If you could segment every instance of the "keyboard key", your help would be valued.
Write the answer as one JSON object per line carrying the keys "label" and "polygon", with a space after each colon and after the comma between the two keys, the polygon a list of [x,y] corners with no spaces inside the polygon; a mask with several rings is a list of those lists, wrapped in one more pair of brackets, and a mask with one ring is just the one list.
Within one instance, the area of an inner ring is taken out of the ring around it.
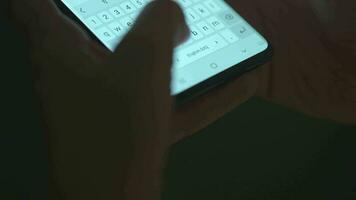
{"label": "keyboard key", "polygon": [[93,17],[89,17],[86,21],[86,24],[88,24],[88,26],[93,28],[97,28],[102,25],[102,22],[95,16],[91,16]]}
{"label": "keyboard key", "polygon": [[138,8],[143,8],[141,7],[145,6],[145,4],[143,0],[131,0],[132,4],[133,4]]}
{"label": "keyboard key", "polygon": [[136,8],[131,2],[127,1],[125,2],[120,4],[120,7],[127,13],[131,13],[135,11],[136,9]]}
{"label": "keyboard key", "polygon": [[228,42],[233,43],[239,40],[239,38],[230,30],[228,29],[226,29],[220,32],[220,33]]}
{"label": "keyboard key", "polygon": [[185,8],[193,4],[192,3],[190,0],[189,0],[175,0],[184,8]]}
{"label": "keyboard key", "polygon": [[221,11],[221,7],[219,5],[214,2],[214,0],[206,0],[204,3],[207,8],[213,12],[216,12]]}
{"label": "keyboard key", "polygon": [[197,25],[201,32],[202,32],[206,35],[208,35],[214,33],[214,30],[205,22],[203,21],[197,24]]}
{"label": "keyboard key", "polygon": [[200,18],[198,14],[191,9],[186,9],[185,14],[186,17],[188,21],[188,23],[192,23],[197,22]]}
{"label": "keyboard key", "polygon": [[237,14],[231,11],[226,11],[221,13],[219,14],[221,15],[219,15],[222,20],[227,24],[230,24],[228,25],[239,23],[237,22],[241,21],[239,17],[236,15]]}
{"label": "keyboard key", "polygon": [[115,35],[108,29],[109,28],[103,27],[101,28],[96,31],[99,37],[100,38],[106,41],[109,41],[115,38]]}
{"label": "keyboard key", "polygon": [[241,39],[243,39],[247,37],[253,33],[252,28],[245,24],[241,24],[237,25],[231,28],[232,31]]}
{"label": "keyboard key", "polygon": [[125,15],[123,14],[125,14],[123,10],[118,7],[114,7],[110,9],[110,13],[114,16],[117,17],[121,17]]}
{"label": "keyboard key", "polygon": [[108,25],[108,26],[111,30],[113,32],[118,36],[120,36],[124,35],[126,31],[125,30],[123,26],[118,22],[114,22]]}
{"label": "keyboard key", "polygon": [[84,6],[80,6],[76,8],[77,11],[80,16],[85,18],[86,16],[87,18],[90,12],[90,10]]}
{"label": "keyboard key", "polygon": [[216,34],[212,36],[190,46],[177,52],[176,57],[177,58],[178,58],[180,62],[175,66],[179,68],[206,56],[228,45],[225,41],[220,35]]}
{"label": "keyboard key", "polygon": [[207,22],[216,30],[220,30],[226,27],[225,26],[217,17],[214,16],[209,18],[208,17]]}
{"label": "keyboard key", "polygon": [[145,5],[146,4],[144,0],[131,0],[134,5],[138,8],[143,8]]}
{"label": "keyboard key", "polygon": [[[80,16],[85,18],[90,16],[98,14],[99,11],[101,11],[105,10],[114,6],[114,3],[116,3],[116,0],[108,0],[104,2],[101,0],[71,0],[72,3],[69,4],[75,4],[75,8]],[[68,2],[68,0],[65,1]]]}
{"label": "keyboard key", "polygon": [[123,28],[129,29],[133,26],[134,22],[134,20],[132,18],[128,17],[124,17],[124,18],[120,20],[120,23],[125,27]]}
{"label": "keyboard key", "polygon": [[210,11],[204,6],[200,4],[197,5],[193,7],[195,8],[193,8],[200,16],[204,18],[209,16],[210,15]]}
{"label": "keyboard key", "polygon": [[112,5],[114,2],[114,0],[100,0],[101,3],[105,5]]}
{"label": "keyboard key", "polygon": [[203,38],[203,34],[198,30],[200,29],[198,29],[194,26],[190,26],[191,33],[191,37],[196,40],[198,40],[202,38]]}
{"label": "keyboard key", "polygon": [[109,22],[113,20],[113,17],[107,12],[106,11],[99,13],[98,16],[101,20],[102,21],[105,23]]}

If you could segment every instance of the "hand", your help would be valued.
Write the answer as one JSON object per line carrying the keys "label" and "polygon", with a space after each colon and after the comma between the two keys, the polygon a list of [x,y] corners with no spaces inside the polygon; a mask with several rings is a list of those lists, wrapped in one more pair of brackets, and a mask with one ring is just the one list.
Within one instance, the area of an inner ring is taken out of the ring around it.
{"label": "hand", "polygon": [[[63,193],[68,195],[68,199],[112,199],[119,196],[128,199],[157,199],[159,189],[160,171],[164,155],[169,147],[172,99],[170,95],[170,76],[173,48],[188,37],[188,30],[185,24],[182,13],[178,6],[170,1],[158,0],[146,7],[132,30],[125,38],[115,52],[111,54],[95,43],[74,24],[60,13],[51,1],[41,0],[38,5],[41,9],[35,11],[35,17],[29,20],[18,13],[17,20],[28,25],[27,30],[30,47],[31,58],[36,72],[36,81],[41,98],[45,122],[49,138],[52,167],[56,182]],[[14,4],[18,11],[24,7]]]}
{"label": "hand", "polygon": [[[58,29],[64,25],[56,25],[64,22],[50,22],[57,19],[58,11],[53,11],[45,2],[49,0],[34,0],[30,5],[32,10],[36,10],[35,14],[29,16],[35,16],[29,19],[28,14],[23,14],[25,9],[16,9],[20,10],[16,16],[21,19],[17,21],[25,21],[25,24],[31,24],[31,31],[27,31],[31,36],[27,37],[32,39],[33,46],[45,46],[42,44],[48,44],[46,48],[52,50],[44,50],[44,52],[55,52],[57,59],[62,61],[69,61],[68,65],[72,65],[79,66],[74,62],[87,62],[89,63],[106,61],[110,53],[104,50],[84,34],[77,28]],[[203,128],[225,114],[236,106],[244,102],[254,95],[257,89],[259,80],[258,71],[253,71],[233,81],[229,84],[222,86],[195,100],[181,107],[173,113],[171,137],[171,143],[174,143],[194,133]],[[45,39],[43,36],[43,30],[46,25],[50,27],[45,29],[51,31],[45,35],[52,35],[51,39]],[[18,2],[18,7],[23,6],[23,1],[17,0],[14,3]],[[65,19],[66,24],[73,24],[69,20]],[[52,46],[66,46],[59,48],[55,48]],[[71,46],[66,45],[70,40]],[[52,38],[57,38],[54,42]],[[82,54],[80,57],[76,54]],[[40,57],[43,55],[39,53]],[[82,49],[80,52],[78,49]]]}
{"label": "hand", "polygon": [[356,8],[356,1],[351,1],[347,2],[347,3],[335,0],[311,0],[310,4],[316,16],[320,22],[327,38],[330,42],[330,48],[333,52],[334,56],[344,65],[348,65],[352,68],[355,68],[349,65],[354,62],[354,58],[356,57],[356,36],[355,38],[356,30],[356,15],[354,11]]}
{"label": "hand", "polygon": [[[72,111],[68,106],[78,107],[76,103],[92,101],[102,101],[105,105],[110,98],[100,95],[103,91],[110,90],[126,100],[133,105],[134,109],[144,113],[157,103],[157,110],[169,108],[172,100],[169,94],[170,70],[172,59],[172,53],[174,46],[184,41],[189,34],[181,12],[175,4],[173,8],[168,7],[172,12],[166,13],[154,7],[155,4],[170,4],[164,1],[158,1],[149,6],[144,11],[133,29],[124,40],[113,55],[93,41],[72,22],[60,14],[56,8],[50,1],[42,0],[40,13],[31,22],[29,27],[30,51],[32,60],[37,71],[39,85],[46,104],[51,103],[48,108],[57,101],[59,107],[66,106],[65,110]],[[63,104],[69,96],[68,101],[78,101],[73,103]],[[154,19],[161,14],[167,17]],[[109,106],[117,107],[117,103]],[[92,90],[99,86],[98,91]],[[98,85],[92,87],[93,83]],[[57,108],[61,110],[65,108]]]}
{"label": "hand", "polygon": [[356,28],[354,24],[356,17],[354,9],[356,5],[355,1],[344,2],[333,0],[296,1],[290,0],[277,0],[270,2],[258,0],[236,2],[236,7],[243,8],[242,12],[258,29],[263,31],[274,47],[274,57],[270,66],[260,69],[260,81],[258,95],[273,102],[285,105],[313,116],[330,119],[345,123],[356,123],[356,69],[353,64],[356,53],[356,42],[355,38]]}

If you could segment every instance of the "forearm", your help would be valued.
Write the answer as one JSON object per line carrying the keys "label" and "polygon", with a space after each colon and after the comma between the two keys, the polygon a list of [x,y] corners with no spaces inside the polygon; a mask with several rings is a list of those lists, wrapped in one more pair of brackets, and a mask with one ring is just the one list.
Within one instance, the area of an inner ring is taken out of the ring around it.
{"label": "forearm", "polygon": [[[270,100],[290,107],[317,117],[326,118],[346,123],[356,123],[356,71],[353,60],[356,54],[356,41],[354,37],[356,30],[351,24],[353,22],[352,17],[356,15],[352,13],[347,14],[347,9],[337,6],[320,5],[317,14],[313,7],[320,4],[311,4],[307,1],[294,2],[282,1],[276,1],[266,9],[259,9],[262,13],[260,17],[267,16],[269,20],[261,20],[261,24],[269,30],[268,34],[275,49],[275,53],[273,62],[269,67],[261,69],[261,79],[259,95]],[[281,7],[288,11],[282,15],[275,11]],[[258,5],[263,7],[264,2],[260,1]],[[356,5],[350,1],[348,6]],[[327,17],[330,21],[324,21]],[[321,13],[325,16],[320,17]],[[334,3],[341,4],[336,1]],[[330,14],[330,10],[334,12]]]}

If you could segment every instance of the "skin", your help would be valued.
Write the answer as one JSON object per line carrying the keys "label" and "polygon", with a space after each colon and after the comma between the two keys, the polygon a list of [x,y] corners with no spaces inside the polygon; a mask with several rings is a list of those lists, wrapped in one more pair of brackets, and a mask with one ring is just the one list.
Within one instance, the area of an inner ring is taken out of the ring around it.
{"label": "skin", "polygon": [[[254,6],[257,11],[254,18],[259,27],[264,27],[265,32],[275,46],[275,53],[273,61],[269,66],[260,70],[260,84],[257,95],[273,102],[284,105],[312,116],[336,121],[348,124],[356,124],[356,71],[354,59],[356,55],[356,27],[355,23],[356,16],[352,11],[356,6],[356,2],[343,2],[331,0],[297,1],[277,1],[269,7],[263,0],[253,0],[249,6]],[[284,34],[278,34],[280,30]]]}
{"label": "skin", "polygon": [[[157,1],[146,8],[134,28],[113,54],[100,47],[74,24],[60,13],[50,0],[33,0],[32,4],[24,5],[24,1],[13,1],[11,6],[14,19],[27,39],[34,70],[36,87],[41,98],[44,122],[49,138],[53,183],[53,199],[159,199],[160,181],[160,172],[170,144],[190,135],[217,119],[231,109],[255,95],[317,117],[327,118],[345,123],[356,123],[356,70],[351,64],[356,54],[352,10],[337,1],[287,1],[277,0],[272,4],[264,0],[234,1],[233,6],[243,8],[241,12],[250,18],[255,26],[262,29],[275,47],[275,55],[272,63],[216,89],[176,110],[171,108],[173,100],[169,93],[170,71],[173,47],[188,38],[186,26],[180,9],[170,1]],[[131,59],[137,55],[137,48],[141,52],[138,59]],[[24,9],[34,15],[23,14]],[[349,3],[351,8],[356,3]]]}
{"label": "skin", "polygon": [[[17,23],[26,25],[26,31],[30,46],[30,52],[36,76],[35,79],[38,92],[41,99],[44,125],[49,136],[51,167],[53,177],[52,198],[71,199],[159,199],[161,168],[170,143],[170,126],[172,111],[172,98],[170,94],[170,70],[173,48],[188,37],[188,31],[181,11],[177,5],[170,1],[157,1],[149,5],[143,12],[134,28],[127,36],[114,54],[110,54],[92,41],[75,25],[63,16],[59,12],[51,1],[37,1],[39,5],[29,4],[35,8],[40,8],[32,19],[16,14]],[[131,58],[140,52],[140,60]],[[166,28],[161,30],[159,25],[163,24]],[[163,13],[168,17],[160,18]],[[14,4],[15,9],[21,7]],[[20,9],[15,13],[22,13]]]}

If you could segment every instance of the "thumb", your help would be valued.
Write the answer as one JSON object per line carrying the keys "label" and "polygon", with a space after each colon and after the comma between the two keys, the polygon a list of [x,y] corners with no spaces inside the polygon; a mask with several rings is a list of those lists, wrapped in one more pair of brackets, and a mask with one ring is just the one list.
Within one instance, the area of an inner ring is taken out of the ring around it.
{"label": "thumb", "polygon": [[134,26],[120,44],[113,55],[112,61],[114,61],[114,70],[117,72],[123,73],[125,77],[132,75],[136,76],[142,75],[141,80],[147,78],[158,81],[162,84],[169,84],[170,74],[170,69],[172,62],[173,51],[174,47],[188,38],[189,34],[189,30],[185,22],[184,16],[182,11],[178,5],[172,1],[168,0],[156,0],[146,6],[138,18]]}
{"label": "thumb", "polygon": [[104,80],[107,81],[120,91],[120,97],[126,105],[130,107],[130,111],[134,122],[140,122],[140,126],[134,126],[145,132],[154,130],[158,132],[164,129],[168,130],[172,100],[170,93],[170,85],[172,58],[174,47],[185,40],[189,34],[188,28],[185,23],[184,16],[179,6],[172,1],[166,0],[156,0],[149,4],[142,12],[134,26],[120,44],[113,55],[110,60],[108,68],[104,68],[106,75],[110,75]]}
{"label": "thumb", "polygon": [[185,22],[183,13],[178,4],[170,0],[155,0],[144,9],[140,16],[139,16],[135,26],[132,30],[131,34],[143,34],[151,38],[161,39],[164,41],[172,43],[172,41],[175,46],[183,42],[188,38],[189,34],[189,30]]}

